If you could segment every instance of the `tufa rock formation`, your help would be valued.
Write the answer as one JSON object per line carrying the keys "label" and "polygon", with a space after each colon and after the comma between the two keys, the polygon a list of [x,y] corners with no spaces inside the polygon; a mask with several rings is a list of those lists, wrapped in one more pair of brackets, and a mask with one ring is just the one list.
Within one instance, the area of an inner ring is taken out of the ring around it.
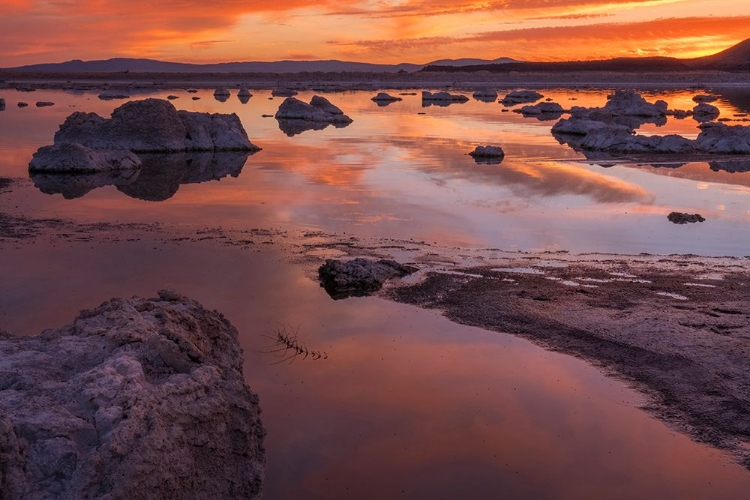
{"label": "tufa rock formation", "polygon": [[36,337],[15,338],[0,335],[0,498],[33,500],[52,499],[68,500],[101,498],[110,500],[260,498],[266,465],[258,398],[244,383],[242,372],[243,359],[235,328],[218,312],[205,310],[200,304],[172,291],[160,291],[157,298],[112,299],[94,309],[82,311],[71,326],[46,331]]}
{"label": "tufa rock formation", "polygon": [[[114,110],[109,120],[94,113],[75,112],[68,117],[55,134],[54,145],[42,148],[34,155],[29,167],[31,171],[72,172],[99,172],[103,170],[134,167],[131,161],[119,162],[113,159],[129,157],[124,153],[170,153],[190,151],[259,151],[258,147],[250,142],[238,116],[234,114],[214,114],[179,111],[167,100],[155,99],[127,102]],[[73,164],[73,158],[81,160],[80,164]],[[80,147],[74,148],[62,148],[72,144]]]}
{"label": "tufa rock formation", "polygon": [[354,296],[365,296],[380,289],[385,281],[392,278],[405,276],[418,271],[415,267],[403,265],[393,260],[381,260],[377,261],[361,258],[356,258],[346,262],[329,258],[319,269],[319,277],[321,284],[332,298],[336,300]]}

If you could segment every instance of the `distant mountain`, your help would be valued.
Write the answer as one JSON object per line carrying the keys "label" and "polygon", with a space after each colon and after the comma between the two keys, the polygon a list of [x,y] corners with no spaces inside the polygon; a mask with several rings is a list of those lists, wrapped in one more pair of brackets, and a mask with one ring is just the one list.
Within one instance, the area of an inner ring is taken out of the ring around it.
{"label": "distant mountain", "polygon": [[450,59],[444,59],[431,62],[424,66],[449,66],[460,67],[485,64],[503,64],[520,62],[511,58],[504,57],[492,60],[489,60],[472,58]]}
{"label": "distant mountain", "polygon": [[69,72],[73,73],[100,72],[131,72],[138,73],[149,72],[172,73],[285,73],[308,72],[394,72],[403,71],[412,72],[420,69],[425,65],[410,64],[406,63],[393,65],[350,62],[334,60],[302,61],[250,62],[239,62],[208,64],[197,64],[166,62],[147,59],[114,58],[106,60],[87,61],[75,60],[61,63],[39,64],[4,69],[11,71],[36,72]]}
{"label": "distant mountain", "polygon": [[431,64],[424,67],[421,71],[428,72],[460,72],[487,71],[501,73],[516,71],[525,72],[568,72],[591,71],[634,72],[651,72],[705,70],[734,71],[750,71],[750,38],[736,45],[714,55],[689,59],[682,59],[666,57],[618,58],[603,60],[583,61],[545,62],[507,62],[502,64],[490,63],[483,63],[474,65],[456,66],[449,64]]}
{"label": "distant mountain", "polygon": [[[296,61],[287,60],[271,62],[239,62],[208,64],[175,63],[148,59],[114,58],[113,59],[89,61],[76,60],[60,63],[37,64],[5,69],[2,70],[29,72],[73,73],[120,72],[148,73],[152,72],[167,73],[287,73],[310,72],[397,72],[401,71],[412,72],[420,70],[427,65],[403,63],[399,64],[375,64],[334,60]],[[509,58],[500,58],[495,60],[473,59],[445,59],[428,63],[432,65],[445,65],[455,67],[480,64],[502,64],[516,61]]]}
{"label": "distant mountain", "polygon": [[691,63],[704,65],[717,68],[730,68],[750,70],[750,39],[748,39],[714,55],[693,59]]}

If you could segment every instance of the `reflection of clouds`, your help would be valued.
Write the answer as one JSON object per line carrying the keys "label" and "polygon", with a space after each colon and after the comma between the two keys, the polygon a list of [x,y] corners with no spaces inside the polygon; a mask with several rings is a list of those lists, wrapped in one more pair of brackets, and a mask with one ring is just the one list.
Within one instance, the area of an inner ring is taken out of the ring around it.
{"label": "reflection of clouds", "polygon": [[[586,196],[600,203],[651,202],[654,198],[644,189],[621,180],[596,173],[571,165],[550,161],[522,162],[508,154],[501,165],[483,165],[468,161],[457,152],[468,149],[461,145],[423,139],[415,144],[400,144],[411,149],[412,155],[431,158],[429,164],[415,164],[416,168],[425,171],[434,177],[455,180],[462,179],[469,180],[478,184],[507,186],[515,195],[523,198],[560,196],[572,194]],[[423,154],[415,154],[415,149],[423,149]]]}

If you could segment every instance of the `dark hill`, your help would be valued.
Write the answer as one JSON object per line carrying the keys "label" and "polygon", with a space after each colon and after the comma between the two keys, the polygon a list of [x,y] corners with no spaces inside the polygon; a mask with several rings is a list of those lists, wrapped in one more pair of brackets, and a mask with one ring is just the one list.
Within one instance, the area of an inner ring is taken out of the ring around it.
{"label": "dark hill", "polygon": [[585,61],[550,62],[514,62],[502,64],[482,64],[459,67],[440,65],[428,65],[421,71],[430,72],[487,71],[497,73],[520,72],[576,72],[585,71],[636,72],[670,72],[699,70],[750,71],[750,38],[723,51],[713,55],[699,58],[685,59],[662,57],[632,58],[617,58],[605,60]]}

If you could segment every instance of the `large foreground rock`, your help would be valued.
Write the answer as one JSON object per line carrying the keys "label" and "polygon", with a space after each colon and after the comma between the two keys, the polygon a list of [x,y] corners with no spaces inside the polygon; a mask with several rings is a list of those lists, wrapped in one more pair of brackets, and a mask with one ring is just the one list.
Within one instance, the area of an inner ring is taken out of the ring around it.
{"label": "large foreground rock", "polygon": [[258,399],[244,383],[242,373],[242,355],[235,328],[218,312],[205,310],[200,304],[171,291],[161,291],[158,298],[113,299],[92,310],[82,311],[73,324],[28,338],[0,337],[0,498],[34,500],[51,499],[70,500],[99,498],[111,500],[260,498],[265,467],[263,434]]}
{"label": "large foreground rock", "polygon": [[385,281],[392,278],[405,276],[418,270],[414,267],[404,265],[392,260],[381,260],[377,261],[361,258],[356,258],[349,261],[344,261],[329,259],[319,269],[319,277],[321,284],[332,298],[337,299],[346,298],[350,296],[363,296],[380,289]]}
{"label": "large foreground rock", "polygon": [[214,114],[179,111],[167,100],[153,99],[127,102],[114,110],[109,120],[94,113],[75,112],[66,119],[54,137],[54,144],[77,143],[92,149],[124,150],[139,153],[158,153],[192,151],[257,151],[259,148],[250,142],[238,116],[234,114]]}

